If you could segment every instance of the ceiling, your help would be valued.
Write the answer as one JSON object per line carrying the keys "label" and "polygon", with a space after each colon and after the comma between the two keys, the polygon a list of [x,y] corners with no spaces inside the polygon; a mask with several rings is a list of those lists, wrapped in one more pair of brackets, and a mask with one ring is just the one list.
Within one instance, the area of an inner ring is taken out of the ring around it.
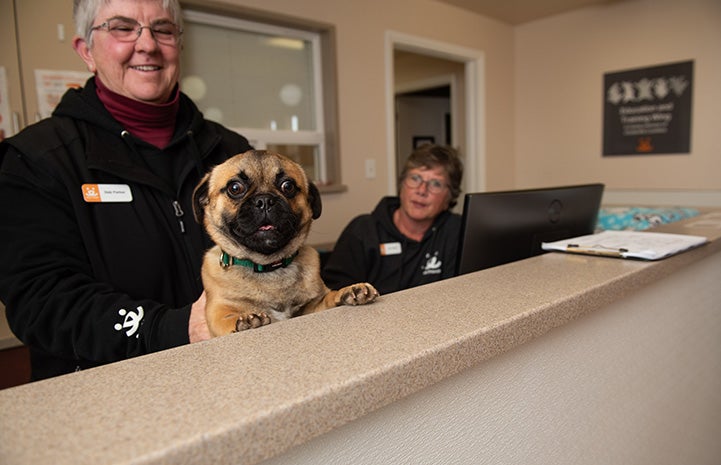
{"label": "ceiling", "polygon": [[517,25],[584,7],[598,4],[611,3],[618,0],[437,0],[443,3],[452,5],[492,18],[514,25]]}

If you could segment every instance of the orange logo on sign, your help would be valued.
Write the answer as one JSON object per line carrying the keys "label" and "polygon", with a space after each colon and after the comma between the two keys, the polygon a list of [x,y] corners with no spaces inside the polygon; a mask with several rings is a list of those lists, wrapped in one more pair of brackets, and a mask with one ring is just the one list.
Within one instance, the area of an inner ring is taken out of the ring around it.
{"label": "orange logo on sign", "polygon": [[638,143],[636,148],[637,152],[648,153],[646,152],[650,152],[654,149],[653,148],[651,137],[641,137],[638,139]]}
{"label": "orange logo on sign", "polygon": [[87,202],[100,202],[101,200],[99,186],[96,184],[83,184],[82,189],[84,200]]}

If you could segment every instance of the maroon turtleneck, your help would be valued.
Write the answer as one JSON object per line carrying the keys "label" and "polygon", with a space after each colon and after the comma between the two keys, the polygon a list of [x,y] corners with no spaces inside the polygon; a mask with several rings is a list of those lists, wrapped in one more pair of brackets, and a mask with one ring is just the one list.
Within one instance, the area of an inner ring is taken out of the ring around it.
{"label": "maroon turtleneck", "polygon": [[179,88],[177,84],[169,102],[161,104],[150,104],[131,99],[116,93],[106,88],[99,78],[95,75],[95,82],[99,99],[115,119],[120,122],[123,127],[134,136],[159,148],[164,148],[170,143],[175,127],[176,118],[179,107]]}

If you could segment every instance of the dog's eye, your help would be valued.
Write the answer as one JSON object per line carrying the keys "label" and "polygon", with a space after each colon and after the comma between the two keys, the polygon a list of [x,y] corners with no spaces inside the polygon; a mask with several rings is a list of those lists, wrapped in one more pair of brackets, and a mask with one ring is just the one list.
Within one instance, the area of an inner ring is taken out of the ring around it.
{"label": "dog's eye", "polygon": [[232,181],[226,186],[228,195],[232,198],[239,198],[243,196],[247,191],[246,186],[242,183],[238,181]]}
{"label": "dog's eye", "polygon": [[296,184],[291,180],[286,180],[282,182],[280,187],[282,192],[284,195],[289,197],[296,194],[296,193],[298,189]]}

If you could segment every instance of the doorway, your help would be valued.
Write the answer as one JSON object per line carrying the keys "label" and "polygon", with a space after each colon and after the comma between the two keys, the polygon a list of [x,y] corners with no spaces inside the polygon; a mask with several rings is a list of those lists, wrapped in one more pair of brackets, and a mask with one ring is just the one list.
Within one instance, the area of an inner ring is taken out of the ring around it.
{"label": "doorway", "polygon": [[[397,194],[397,175],[416,141],[423,141],[433,137],[433,142],[451,145],[460,150],[464,163],[463,192],[483,191],[485,180],[484,85],[484,56],[482,52],[390,31],[386,35],[386,66],[387,130],[388,189],[389,195]],[[410,112],[398,111],[399,99],[407,98],[426,99],[427,105],[436,108],[425,117],[426,110],[411,108]],[[408,131],[424,131],[419,125],[417,129],[406,129],[410,125],[406,113],[414,115],[414,119],[426,119],[437,128],[437,135],[408,133]],[[447,99],[442,103],[427,99]],[[444,104],[448,110],[439,116]]]}
{"label": "doorway", "polygon": [[397,173],[401,173],[407,157],[413,150],[426,143],[432,143],[454,147],[458,146],[453,129],[454,124],[458,118],[451,104],[451,84],[443,84],[437,86],[420,88],[415,90],[402,92],[397,90],[395,96],[396,134],[396,161]]}
{"label": "doorway", "polygon": [[464,102],[462,90],[465,77],[464,63],[435,57],[414,52],[395,49],[393,53],[394,57],[394,77],[396,161],[396,172],[400,173],[407,157],[414,149],[426,142],[452,146],[460,150],[463,146],[462,141],[463,134],[458,130],[464,126]]}

